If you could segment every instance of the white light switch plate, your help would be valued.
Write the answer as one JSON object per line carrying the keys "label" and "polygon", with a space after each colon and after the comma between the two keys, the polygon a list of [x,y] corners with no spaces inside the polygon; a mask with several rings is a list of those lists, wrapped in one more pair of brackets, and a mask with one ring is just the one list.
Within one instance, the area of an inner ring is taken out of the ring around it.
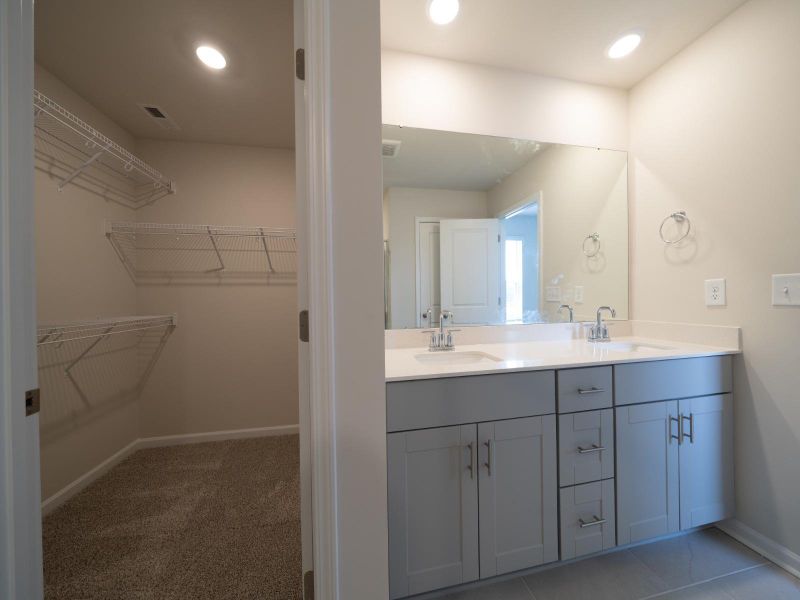
{"label": "white light switch plate", "polygon": [[776,306],[800,306],[800,274],[776,274],[772,276],[772,304]]}
{"label": "white light switch plate", "polygon": [[710,279],[705,281],[705,302],[706,306],[726,306],[726,279]]}
{"label": "white light switch plate", "polygon": [[561,290],[560,286],[546,286],[545,294],[547,302],[561,302]]}
{"label": "white light switch plate", "polygon": [[584,286],[575,286],[574,291],[574,300],[576,304],[582,304],[584,300]]}

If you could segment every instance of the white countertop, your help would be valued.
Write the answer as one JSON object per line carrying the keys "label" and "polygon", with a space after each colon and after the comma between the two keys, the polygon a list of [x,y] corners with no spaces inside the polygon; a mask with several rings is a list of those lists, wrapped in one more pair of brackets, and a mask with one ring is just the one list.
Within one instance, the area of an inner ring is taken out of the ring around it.
{"label": "white countertop", "polygon": [[[501,360],[485,360],[472,364],[458,364],[454,362],[422,363],[416,356],[443,355],[441,361],[454,352],[431,353],[424,347],[387,349],[385,353],[385,374],[387,382],[473,375],[566,368],[711,356],[741,353],[738,348],[727,348],[640,337],[615,337],[611,345],[604,343],[591,343],[584,340],[574,340],[485,343],[456,346],[456,353],[475,352],[488,354]],[[613,343],[628,343],[648,345],[652,348],[639,348],[633,351],[616,350]]]}

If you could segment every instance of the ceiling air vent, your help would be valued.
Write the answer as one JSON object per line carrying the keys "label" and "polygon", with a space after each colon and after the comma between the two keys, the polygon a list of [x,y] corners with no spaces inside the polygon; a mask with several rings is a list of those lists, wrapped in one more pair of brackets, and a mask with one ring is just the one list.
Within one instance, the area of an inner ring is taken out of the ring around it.
{"label": "ceiling air vent", "polygon": [[400,148],[402,142],[397,140],[382,140],[382,157],[387,158],[394,158],[398,155]]}
{"label": "ceiling air vent", "polygon": [[156,105],[148,104],[138,104],[152,120],[161,128],[174,131],[180,129],[176,122],[171,119],[165,111]]}

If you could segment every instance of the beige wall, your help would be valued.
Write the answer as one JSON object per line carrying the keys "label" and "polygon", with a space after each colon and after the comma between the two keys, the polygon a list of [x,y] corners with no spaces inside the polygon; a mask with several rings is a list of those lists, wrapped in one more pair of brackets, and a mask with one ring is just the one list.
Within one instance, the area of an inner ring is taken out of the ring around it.
{"label": "beige wall", "polygon": [[[91,469],[138,437],[138,409],[136,403],[137,351],[131,334],[105,340],[94,353],[71,370],[72,380],[63,373],[65,365],[87,346],[83,341],[67,344],[61,347],[44,346],[39,349],[39,374],[42,393],[41,410],[41,449],[42,495],[45,499]],[[52,171],[48,156],[54,153],[38,140],[35,179],[35,226],[37,273],[38,322],[43,324],[136,314],[136,289],[104,236],[105,218],[132,220],[134,211],[75,185],[67,185],[60,193],[57,188],[62,171]],[[130,136],[47,71],[37,66],[35,73],[36,88],[104,131],[112,139],[130,148],[134,142]]]}
{"label": "beige wall", "polygon": [[[632,90],[630,101],[633,266],[633,311],[636,319],[742,326],[744,354],[735,361],[735,391],[737,519],[796,553],[800,553],[800,521],[797,504],[800,494],[800,406],[798,402],[800,351],[800,307],[771,307],[770,274],[800,272],[800,247],[797,236],[800,216],[800,4],[795,0],[752,0]],[[676,210],[686,210],[696,231],[691,243],[680,249],[666,248],[657,235],[661,219]],[[703,279],[727,277],[727,308],[706,308],[703,299]]]}
{"label": "beige wall", "polygon": [[406,126],[615,149],[626,149],[628,141],[627,93],[623,90],[496,68],[383,49],[381,53],[382,113],[383,123]]}
{"label": "beige wall", "polygon": [[[141,437],[298,424],[296,306],[296,286],[293,281],[218,282],[212,277],[207,281],[175,282],[165,285],[140,284],[137,288],[138,310],[144,314],[177,313],[180,320],[141,395]],[[179,182],[177,193],[138,211],[138,221],[148,222],[279,227],[294,227],[295,217],[294,194],[294,153],[290,150],[208,144],[139,140],[136,152]]]}
{"label": "beige wall", "polygon": [[385,201],[385,218],[388,222],[391,263],[391,315],[389,328],[417,328],[416,312],[416,217],[463,218],[485,218],[490,216],[487,211],[487,196],[485,192],[416,188],[393,187],[387,189],[384,195]]}
{"label": "beige wall", "polygon": [[[617,318],[628,319],[628,254],[627,153],[574,146],[556,145],[546,149],[521,168],[490,190],[488,195],[490,215],[494,216],[541,193],[541,258],[543,286],[558,285],[561,289],[563,303],[575,304],[575,319],[593,319],[597,306],[608,305],[617,309]],[[600,233],[601,249],[597,257],[589,258],[583,255],[582,245],[586,236],[594,232]],[[560,320],[556,312],[561,302],[546,302],[543,289],[541,296],[542,314],[550,322]],[[584,286],[584,300],[579,304],[574,302],[574,286]]]}

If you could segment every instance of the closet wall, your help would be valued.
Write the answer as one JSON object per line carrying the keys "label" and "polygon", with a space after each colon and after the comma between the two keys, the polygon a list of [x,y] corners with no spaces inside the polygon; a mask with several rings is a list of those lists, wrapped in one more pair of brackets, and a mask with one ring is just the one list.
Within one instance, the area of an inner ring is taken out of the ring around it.
{"label": "closet wall", "polygon": [[[50,161],[44,155],[37,161],[36,184],[38,315],[40,324],[69,322],[106,317],[177,313],[179,324],[156,357],[154,344],[138,344],[136,335],[126,334],[105,339],[66,376],[63,367],[76,353],[66,345],[40,349],[42,447],[41,452],[43,498],[48,499],[142,437],[169,436],[165,443],[182,442],[181,435],[280,427],[279,431],[292,431],[298,420],[295,274],[269,278],[259,276],[234,281],[212,275],[157,283],[133,280],[105,235],[106,220],[241,226],[294,227],[294,154],[293,150],[135,139],[45,70],[37,66],[35,87],[176,181],[178,191],[136,211],[82,187],[79,178],[59,192]],[[145,380],[141,377],[143,366],[155,356],[157,360]]]}
{"label": "closet wall", "polygon": [[[138,309],[144,314],[178,313],[179,323],[165,348],[141,398],[141,436],[146,437],[268,427],[295,427],[298,422],[296,299],[295,277],[260,278],[234,283],[210,276],[204,280],[137,286]],[[178,182],[178,194],[138,211],[138,220],[145,222],[282,227],[295,227],[293,150],[146,140],[137,143],[137,152],[144,160],[156,165]]]}
{"label": "closet wall", "polygon": [[[102,317],[136,314],[136,288],[103,234],[105,219],[134,220],[136,211],[74,185],[68,185],[59,193],[58,184],[65,172],[53,165],[49,145],[37,137],[34,144],[37,151],[35,177],[35,217],[37,284],[37,315],[40,324],[65,323]],[[47,498],[138,438],[138,408],[136,402],[136,351],[127,340],[114,339],[112,343],[72,369],[72,380],[64,374],[64,368],[71,355],[69,347],[43,346],[40,352],[42,497]],[[35,72],[35,87],[128,148],[135,143],[130,135],[72,91],[54,75],[37,65]]]}

